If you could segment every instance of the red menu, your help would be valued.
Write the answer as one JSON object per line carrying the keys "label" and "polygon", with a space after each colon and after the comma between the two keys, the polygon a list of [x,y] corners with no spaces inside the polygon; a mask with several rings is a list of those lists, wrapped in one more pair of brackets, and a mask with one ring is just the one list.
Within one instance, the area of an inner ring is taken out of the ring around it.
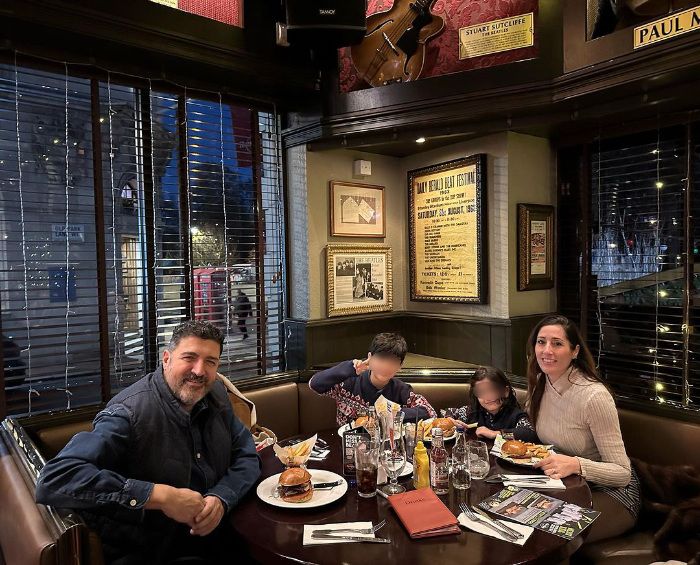
{"label": "red menu", "polygon": [[390,496],[389,501],[404,526],[409,533],[411,538],[420,538],[451,534],[459,534],[460,530],[457,519],[447,507],[430,488],[423,488]]}

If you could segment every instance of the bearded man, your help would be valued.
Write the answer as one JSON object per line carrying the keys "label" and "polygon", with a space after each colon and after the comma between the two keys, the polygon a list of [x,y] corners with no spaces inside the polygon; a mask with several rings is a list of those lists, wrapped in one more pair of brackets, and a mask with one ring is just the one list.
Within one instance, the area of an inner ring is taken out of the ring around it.
{"label": "bearded man", "polygon": [[92,432],[77,433],[58,455],[43,467],[37,484],[36,499],[39,503],[76,510],[100,536],[106,562],[118,565],[184,563],[218,563],[235,555],[240,562],[244,548],[237,546],[233,530],[224,518],[260,476],[260,463],[251,434],[235,416],[225,388],[217,376],[224,336],[216,326],[203,321],[186,321],[176,328],[162,358],[162,366],[118,393],[94,419]]}

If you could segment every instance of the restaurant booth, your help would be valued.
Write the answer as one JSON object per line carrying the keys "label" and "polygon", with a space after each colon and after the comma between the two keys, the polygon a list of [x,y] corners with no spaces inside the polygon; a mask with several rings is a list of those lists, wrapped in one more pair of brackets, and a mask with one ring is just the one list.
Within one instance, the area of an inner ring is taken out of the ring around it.
{"label": "restaurant booth", "polygon": [[[213,321],[225,334],[220,370],[254,405],[258,423],[281,440],[323,433],[340,461],[335,402],[312,391],[307,382],[318,371],[349,359],[364,359],[375,333],[399,332],[410,351],[398,376],[438,410],[465,405],[471,377],[480,366],[496,366],[509,376],[522,406],[527,400],[527,338],[543,315],[559,312],[578,324],[601,375],[614,393],[627,455],[649,464],[700,470],[700,223],[700,2],[581,0],[307,2],[264,0],[73,2],[66,0],[5,0],[0,7],[0,311],[0,564],[104,564],[100,539],[76,512],[35,503],[37,474],[78,432],[91,430],[94,417],[113,395],[156,368],[177,324],[192,317]],[[275,529],[243,536],[255,561],[328,563],[428,557],[471,563],[593,563],[640,564],[666,559],[654,524],[644,522],[623,536],[589,544],[583,534],[566,543],[540,532],[522,548],[463,531],[459,541],[411,540],[393,516],[393,546],[344,545],[302,548],[304,515],[261,508],[253,489],[231,520],[260,519]],[[412,18],[417,36],[390,29],[377,45],[370,32],[398,15]],[[337,515],[374,521],[376,512],[349,492]],[[591,490],[578,476],[576,504],[591,507]],[[250,425],[251,411],[231,392],[235,413]],[[472,481],[471,497],[489,496],[481,482]],[[241,296],[250,301],[250,316],[239,317]],[[385,517],[387,501],[375,499]]]}

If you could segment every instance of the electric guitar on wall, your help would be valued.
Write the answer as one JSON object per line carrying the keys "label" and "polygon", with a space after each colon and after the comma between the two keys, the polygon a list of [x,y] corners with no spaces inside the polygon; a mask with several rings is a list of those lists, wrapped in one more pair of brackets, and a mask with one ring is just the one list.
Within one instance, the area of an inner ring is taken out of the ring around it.
{"label": "electric guitar on wall", "polygon": [[432,14],[429,9],[436,0],[395,0],[393,6],[387,11],[376,13],[367,18],[367,33],[361,43],[351,47],[351,57],[360,77],[374,87],[397,82],[405,82],[417,79],[423,70],[426,43],[440,33],[445,25],[442,17]]}

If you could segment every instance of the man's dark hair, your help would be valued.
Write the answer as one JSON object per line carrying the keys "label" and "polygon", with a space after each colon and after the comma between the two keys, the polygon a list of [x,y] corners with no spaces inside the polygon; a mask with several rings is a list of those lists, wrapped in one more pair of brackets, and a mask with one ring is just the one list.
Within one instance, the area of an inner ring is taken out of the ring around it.
{"label": "man's dark hair", "polygon": [[390,356],[399,359],[402,364],[407,353],[407,344],[404,338],[397,333],[389,332],[376,334],[370,346],[370,352],[373,356],[384,357]]}
{"label": "man's dark hair", "polygon": [[188,320],[178,325],[174,330],[168,346],[168,351],[173,351],[182,339],[188,337],[195,337],[206,340],[216,341],[220,346],[220,355],[223,350],[224,336],[222,332],[212,323],[200,320]]}

